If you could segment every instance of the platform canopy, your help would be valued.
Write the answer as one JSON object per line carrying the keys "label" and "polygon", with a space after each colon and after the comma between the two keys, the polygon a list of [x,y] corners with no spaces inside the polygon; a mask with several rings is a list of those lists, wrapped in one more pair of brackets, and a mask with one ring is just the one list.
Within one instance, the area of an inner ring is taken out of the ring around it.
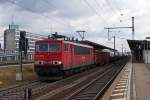
{"label": "platform canopy", "polygon": [[[108,49],[112,51],[115,50],[111,48],[97,43],[91,41],[85,40],[79,42],[85,44],[90,45],[97,49]],[[116,49],[116,51],[117,51],[117,50]]]}
{"label": "platform canopy", "polygon": [[139,50],[143,50],[144,49],[145,50],[149,49],[147,50],[150,50],[150,41],[144,40],[127,40],[128,43],[130,48],[132,51]]}
{"label": "platform canopy", "polygon": [[132,51],[133,56],[133,60],[135,61],[142,62],[147,60],[145,60],[146,58],[145,57],[147,56],[144,56],[148,54],[144,52],[147,52],[147,50],[150,50],[150,41],[144,40],[127,40],[128,43],[131,51]]}

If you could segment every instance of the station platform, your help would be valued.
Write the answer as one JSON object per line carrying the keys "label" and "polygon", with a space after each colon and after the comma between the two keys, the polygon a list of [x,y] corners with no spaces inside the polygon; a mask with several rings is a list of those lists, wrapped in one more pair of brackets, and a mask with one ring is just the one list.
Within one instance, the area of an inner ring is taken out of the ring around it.
{"label": "station platform", "polygon": [[136,98],[136,100],[150,100],[150,64],[138,63],[133,63],[134,76],[135,84]]}
{"label": "station platform", "polygon": [[150,88],[150,64],[138,63],[134,63],[128,62],[121,72],[114,81],[103,97],[102,100],[150,100],[150,94],[149,96]]}

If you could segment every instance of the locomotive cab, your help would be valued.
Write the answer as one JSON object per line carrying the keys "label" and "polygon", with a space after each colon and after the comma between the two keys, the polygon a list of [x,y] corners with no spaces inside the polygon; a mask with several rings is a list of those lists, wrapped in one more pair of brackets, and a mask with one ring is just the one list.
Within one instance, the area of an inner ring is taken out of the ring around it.
{"label": "locomotive cab", "polygon": [[62,74],[61,71],[63,67],[61,66],[63,66],[62,57],[62,41],[50,40],[42,40],[37,42],[36,41],[35,49],[36,47],[35,52],[35,72],[40,76],[54,76],[52,75],[56,76],[56,72],[59,76],[59,74]]}

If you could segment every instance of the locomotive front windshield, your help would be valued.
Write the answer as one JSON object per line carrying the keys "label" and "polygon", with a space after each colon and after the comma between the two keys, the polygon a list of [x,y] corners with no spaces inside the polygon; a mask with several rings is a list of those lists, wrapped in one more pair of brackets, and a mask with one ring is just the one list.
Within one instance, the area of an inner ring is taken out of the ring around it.
{"label": "locomotive front windshield", "polygon": [[59,52],[60,50],[60,44],[58,43],[54,43],[56,44],[49,44],[49,52]]}
{"label": "locomotive front windshield", "polygon": [[59,52],[60,50],[60,43],[53,43],[49,44],[37,44],[36,47],[36,51],[41,52]]}
{"label": "locomotive front windshield", "polygon": [[48,52],[48,44],[40,44],[36,45],[36,51],[43,52]]}

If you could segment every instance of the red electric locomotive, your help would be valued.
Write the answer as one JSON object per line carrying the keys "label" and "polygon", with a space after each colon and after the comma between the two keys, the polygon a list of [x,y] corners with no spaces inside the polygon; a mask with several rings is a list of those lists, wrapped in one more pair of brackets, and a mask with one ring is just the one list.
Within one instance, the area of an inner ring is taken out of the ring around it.
{"label": "red electric locomotive", "polygon": [[65,74],[72,74],[70,73],[77,71],[75,72],[82,70],[86,68],[87,67],[82,67],[84,66],[94,64],[94,60],[93,47],[91,46],[78,43],[69,41],[61,40],[52,40],[48,39],[46,40],[41,40],[36,42],[35,49],[36,47],[35,54],[35,72],[38,74],[39,78],[46,80],[53,80],[61,79],[64,75]]}

